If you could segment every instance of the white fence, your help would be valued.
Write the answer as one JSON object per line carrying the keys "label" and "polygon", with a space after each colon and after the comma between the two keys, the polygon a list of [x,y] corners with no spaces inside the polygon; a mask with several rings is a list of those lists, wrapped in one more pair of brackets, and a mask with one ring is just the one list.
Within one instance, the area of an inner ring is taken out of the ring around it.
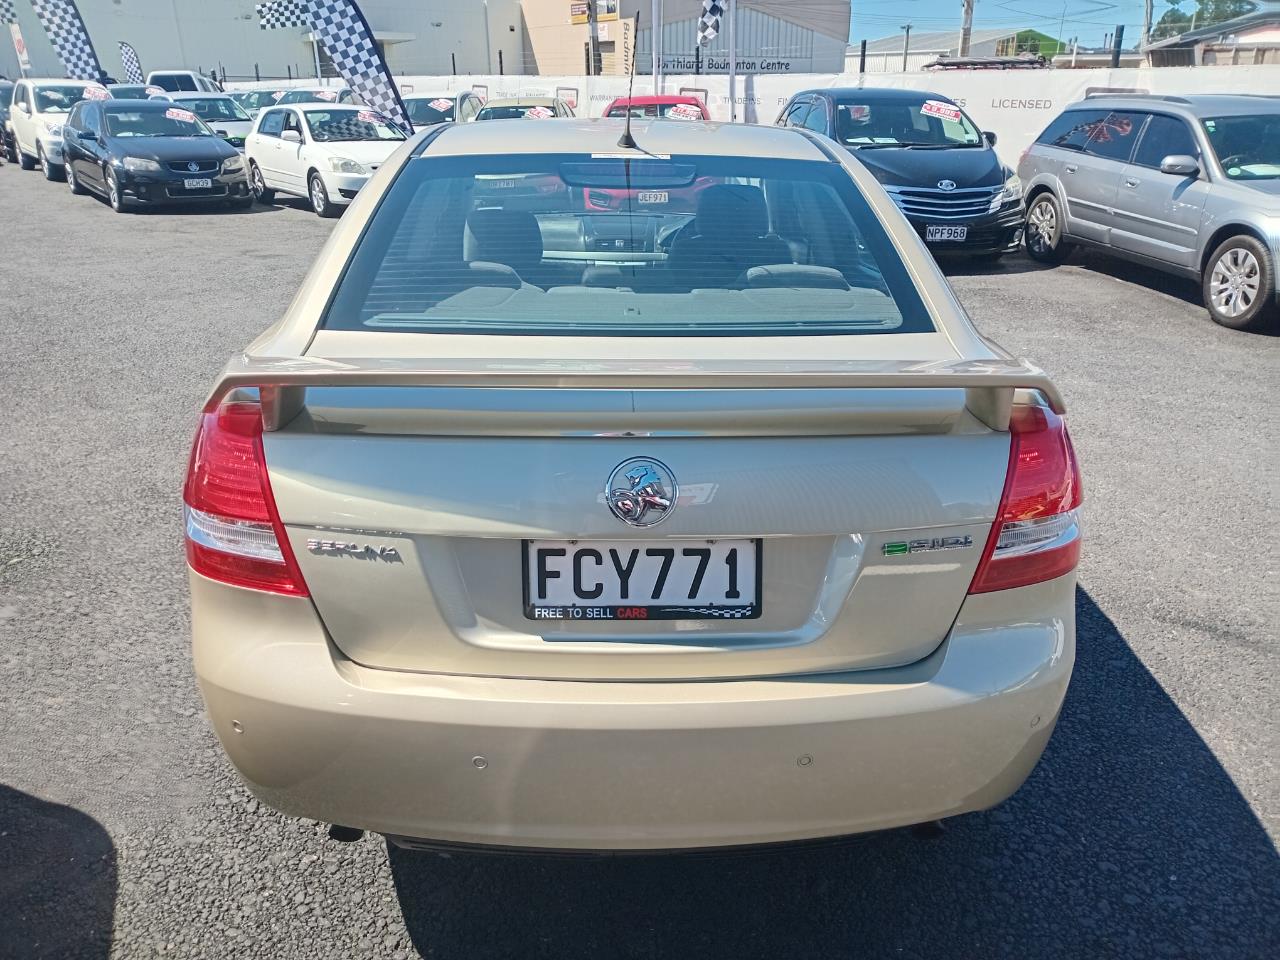
{"label": "white fence", "polygon": [[[949,71],[864,75],[751,75],[738,78],[739,120],[772,125],[785,102],[797,91],[823,87],[888,87],[925,90],[941,93],[963,106],[980,126],[997,134],[999,153],[1011,166],[1061,108],[1094,92],[1136,92],[1161,95],[1217,93],[1275,94],[1280,91],[1280,65],[1074,70]],[[407,76],[396,78],[406,94],[437,94],[472,88],[491,98],[523,95],[560,96],[572,103],[580,116],[600,116],[612,98],[627,95],[626,77],[542,76]],[[694,92],[703,99],[715,120],[729,119],[728,80],[722,75],[663,77],[660,93]],[[282,84],[277,82],[228,84],[237,88],[282,88],[316,83],[305,79]],[[634,94],[653,93],[652,77],[637,76]]]}

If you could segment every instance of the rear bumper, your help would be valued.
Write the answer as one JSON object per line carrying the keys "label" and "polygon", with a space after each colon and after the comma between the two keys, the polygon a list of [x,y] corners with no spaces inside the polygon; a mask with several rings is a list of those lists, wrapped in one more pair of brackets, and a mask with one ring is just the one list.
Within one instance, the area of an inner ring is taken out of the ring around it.
{"label": "rear bumper", "polygon": [[255,795],[283,812],[399,836],[454,843],[565,850],[688,849],[836,836],[921,822],[994,806],[1018,788],[1036,763],[1053,729],[1074,661],[1074,574],[1048,584],[968,598],[949,639],[924,661],[902,668],[790,679],[641,683],[493,679],[374,670],[346,661],[331,646],[309,600],[277,597],[220,585],[192,573],[194,664],[215,732]]}

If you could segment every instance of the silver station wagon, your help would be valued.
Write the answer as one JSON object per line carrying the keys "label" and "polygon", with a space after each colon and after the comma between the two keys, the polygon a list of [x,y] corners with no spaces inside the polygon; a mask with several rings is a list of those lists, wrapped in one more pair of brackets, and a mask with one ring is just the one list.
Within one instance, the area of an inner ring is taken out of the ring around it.
{"label": "silver station wagon", "polygon": [[658,850],[732,846],[841,835],[935,820],[997,805],[1022,784],[1050,737],[1072,672],[1081,485],[1058,392],[1044,373],[1001,352],[974,330],[921,241],[873,177],[843,150],[804,130],[634,120],[630,146],[621,120],[441,124],[407,142],[360,192],[281,320],[226,366],[202,413],[184,493],[196,670],[216,734],[253,793],[281,811],[330,823],[339,839],[374,830],[400,843],[564,850]]}
{"label": "silver station wagon", "polygon": [[1035,260],[1058,264],[1077,246],[1088,247],[1200,281],[1206,307],[1214,321],[1234,329],[1260,329],[1276,322],[1280,307],[1280,98],[1241,95],[1217,96],[1095,97],[1069,106],[1022,156],[1018,171],[1027,192],[1026,250]]}

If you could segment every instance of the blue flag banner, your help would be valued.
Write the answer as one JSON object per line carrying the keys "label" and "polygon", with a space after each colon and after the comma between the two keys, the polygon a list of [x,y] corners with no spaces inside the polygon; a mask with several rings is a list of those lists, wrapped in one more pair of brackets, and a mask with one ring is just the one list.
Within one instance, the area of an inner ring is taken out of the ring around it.
{"label": "blue flag banner", "polygon": [[51,43],[62,62],[68,78],[72,79],[105,82],[106,77],[74,0],[31,0],[34,9]]}

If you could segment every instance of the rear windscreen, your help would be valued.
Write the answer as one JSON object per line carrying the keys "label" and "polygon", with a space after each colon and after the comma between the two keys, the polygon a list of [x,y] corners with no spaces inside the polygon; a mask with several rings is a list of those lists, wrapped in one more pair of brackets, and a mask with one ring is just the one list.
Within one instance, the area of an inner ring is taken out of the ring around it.
{"label": "rear windscreen", "polygon": [[846,172],[832,162],[693,156],[634,160],[586,155],[517,155],[485,157],[418,158],[408,163],[379,205],[348,266],[323,321],[327,329],[579,335],[798,335],[933,331],[932,323],[889,237]]}

